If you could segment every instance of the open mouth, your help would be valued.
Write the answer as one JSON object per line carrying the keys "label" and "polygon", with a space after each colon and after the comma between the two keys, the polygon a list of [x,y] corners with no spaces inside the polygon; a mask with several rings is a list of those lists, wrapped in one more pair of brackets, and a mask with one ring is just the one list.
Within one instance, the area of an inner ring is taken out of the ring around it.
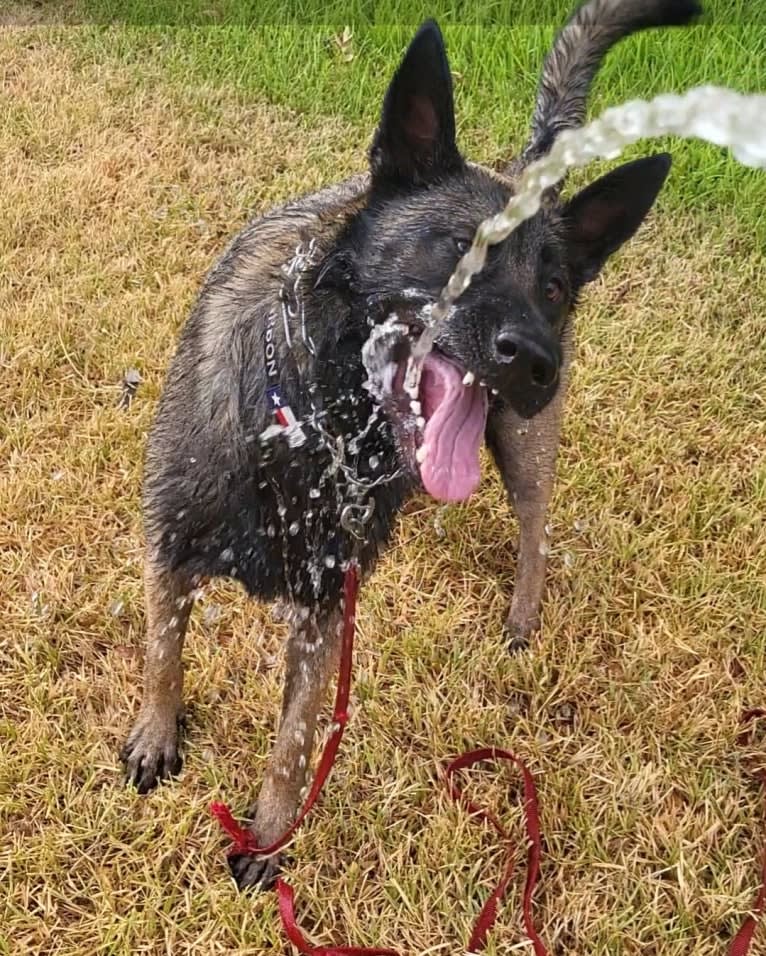
{"label": "open mouth", "polygon": [[480,480],[480,451],[484,436],[488,409],[487,387],[476,381],[474,374],[434,348],[419,362],[412,357],[411,347],[423,328],[418,324],[407,324],[393,314],[387,321],[375,327],[363,350],[363,359],[369,375],[366,387],[385,408],[397,427],[400,444],[428,493],[441,501],[461,501],[469,497],[478,487]]}

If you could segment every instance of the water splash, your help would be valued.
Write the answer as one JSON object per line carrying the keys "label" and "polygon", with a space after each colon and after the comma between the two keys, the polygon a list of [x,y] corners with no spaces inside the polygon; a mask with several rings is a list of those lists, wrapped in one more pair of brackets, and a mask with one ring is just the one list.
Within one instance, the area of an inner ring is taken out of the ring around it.
{"label": "water splash", "polygon": [[461,259],[430,313],[431,322],[413,348],[413,357],[420,360],[430,351],[450,309],[484,265],[489,247],[502,241],[516,228],[539,211],[544,193],[561,180],[569,169],[584,166],[598,158],[613,159],[619,156],[625,147],[641,139],[670,135],[686,138],[698,138],[730,149],[737,160],[747,166],[766,168],[766,95],[741,93],[722,87],[700,86],[681,94],[662,94],[649,101],[636,100],[608,109],[597,119],[582,127],[561,131],[547,155],[529,164],[522,173],[517,190],[503,210],[480,223],[470,249]]}

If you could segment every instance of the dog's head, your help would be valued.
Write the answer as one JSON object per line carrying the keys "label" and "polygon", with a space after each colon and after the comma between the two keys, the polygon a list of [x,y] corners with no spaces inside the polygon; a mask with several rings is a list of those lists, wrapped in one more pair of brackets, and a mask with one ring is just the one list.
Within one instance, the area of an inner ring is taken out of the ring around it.
{"label": "dog's head", "polygon": [[486,422],[489,390],[527,419],[543,409],[557,392],[562,355],[561,336],[582,286],[596,277],[609,256],[635,232],[652,205],[668,173],[671,158],[663,154],[621,166],[565,202],[556,197],[489,253],[486,265],[456,303],[423,366],[418,393],[406,392],[405,373],[411,342],[422,331],[424,310],[434,303],[483,219],[501,210],[513,192],[513,180],[467,163],[456,146],[451,75],[438,25],[429,21],[416,34],[386,93],[380,122],[370,150],[371,185],[367,204],[353,220],[321,272],[320,280],[342,289],[351,299],[355,311],[379,329],[375,391],[396,426],[401,450],[432,495],[448,501],[468,497],[478,483],[478,457]]}

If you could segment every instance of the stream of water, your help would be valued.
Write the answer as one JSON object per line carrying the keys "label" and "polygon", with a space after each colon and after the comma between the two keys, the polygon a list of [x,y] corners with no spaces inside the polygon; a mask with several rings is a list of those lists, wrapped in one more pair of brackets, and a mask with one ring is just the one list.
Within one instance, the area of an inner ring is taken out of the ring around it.
{"label": "stream of water", "polygon": [[481,223],[477,230],[470,250],[463,256],[430,312],[430,322],[413,349],[410,373],[416,377],[422,359],[430,350],[451,307],[484,265],[489,246],[501,242],[524,221],[532,217],[540,208],[545,191],[563,179],[569,169],[584,166],[596,159],[613,159],[620,155],[625,147],[641,139],[668,135],[700,139],[730,149],[737,160],[746,166],[766,168],[766,95],[741,93],[722,87],[700,86],[681,94],[662,94],[649,101],[635,100],[606,110],[599,118],[580,128],[562,131],[555,140],[550,152],[524,169],[515,192],[504,209]]}

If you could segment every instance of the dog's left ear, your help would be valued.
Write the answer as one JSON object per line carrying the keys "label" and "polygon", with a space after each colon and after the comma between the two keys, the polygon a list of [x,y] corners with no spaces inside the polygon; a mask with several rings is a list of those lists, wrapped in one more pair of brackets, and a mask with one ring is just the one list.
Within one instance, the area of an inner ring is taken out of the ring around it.
{"label": "dog's left ear", "polygon": [[443,174],[461,168],[463,162],[456,145],[452,81],[442,35],[435,21],[427,21],[420,28],[411,43],[389,87],[384,100],[381,119],[370,150],[370,164],[374,185],[407,185],[424,183]]}
{"label": "dog's left ear", "polygon": [[664,153],[625,164],[594,182],[570,200],[564,207],[564,219],[567,227],[568,257],[573,286],[577,287],[596,278],[607,258],[634,234],[650,210],[670,170],[671,156]]}

